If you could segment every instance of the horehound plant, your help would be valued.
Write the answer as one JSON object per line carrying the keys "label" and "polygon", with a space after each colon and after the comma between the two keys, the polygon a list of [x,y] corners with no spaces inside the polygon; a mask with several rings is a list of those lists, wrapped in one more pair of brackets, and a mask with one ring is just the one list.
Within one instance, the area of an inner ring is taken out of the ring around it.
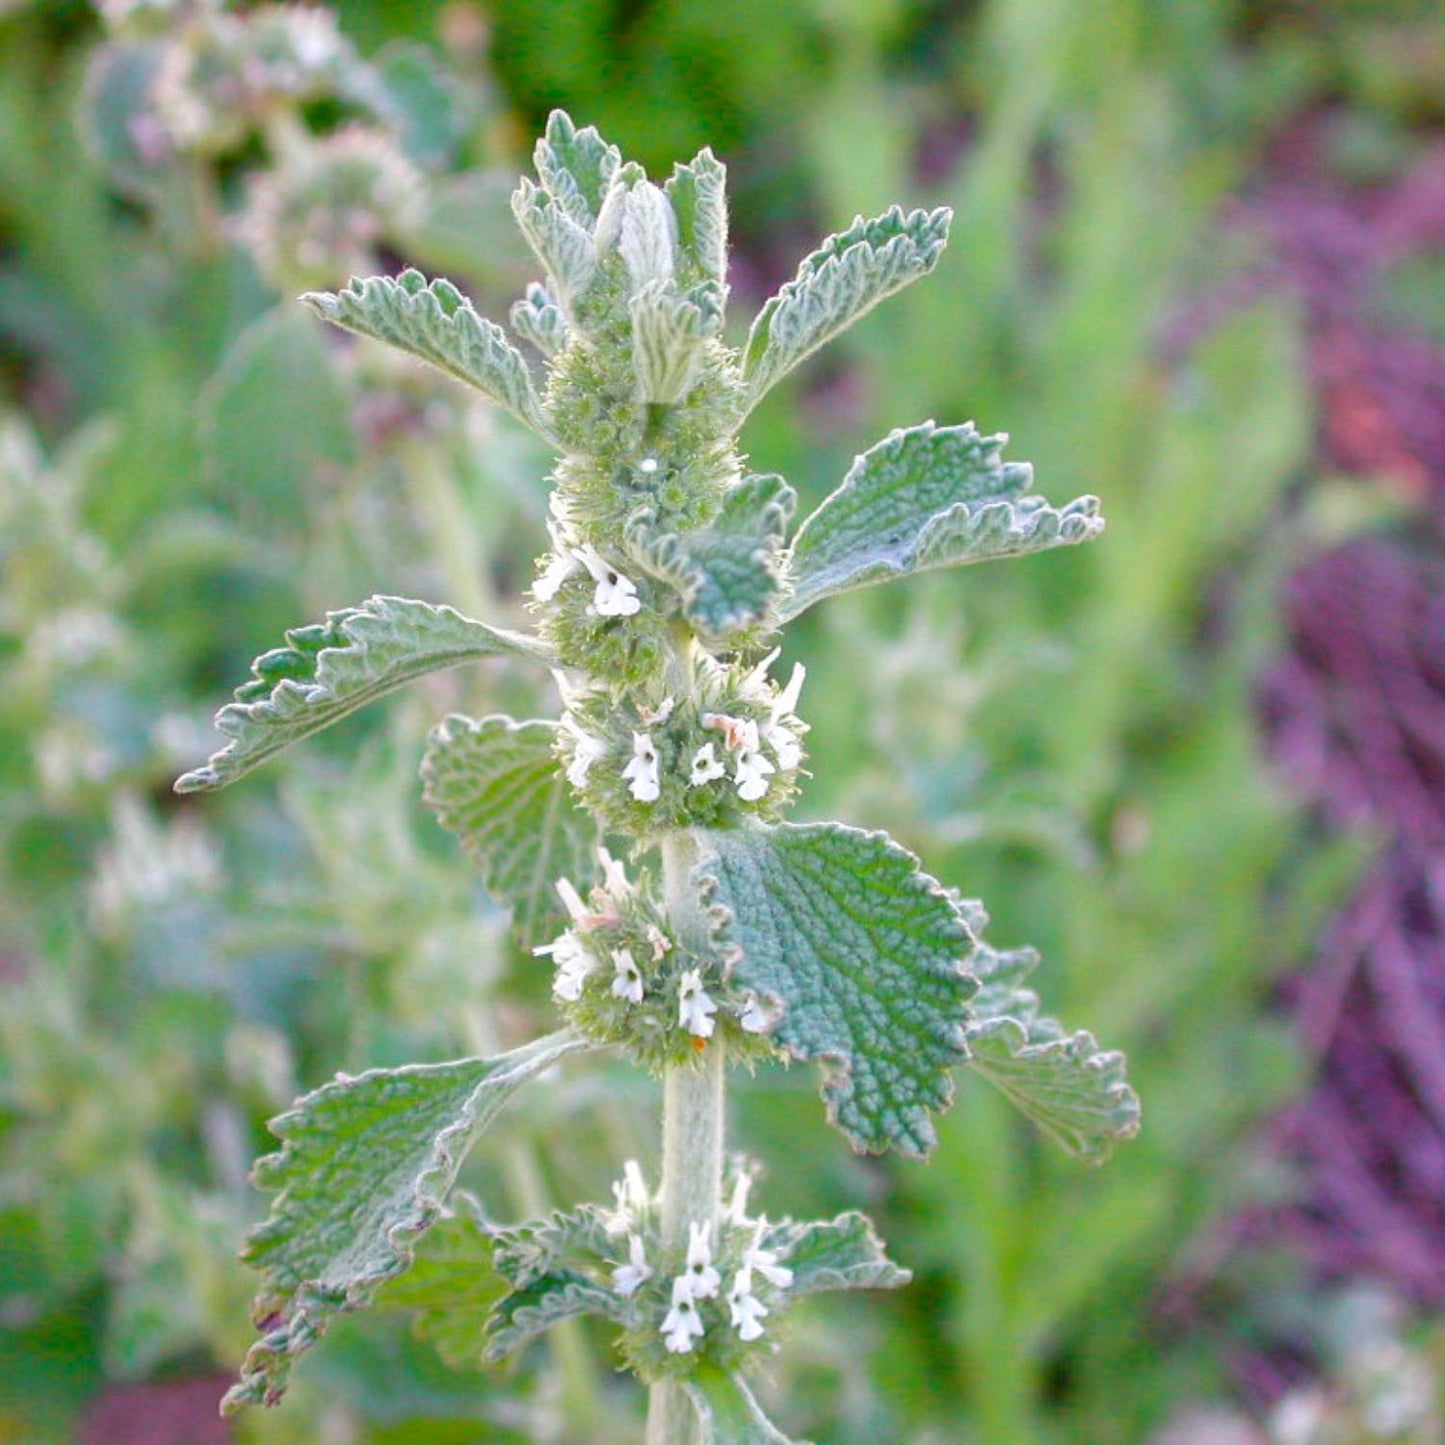
{"label": "horehound plant", "polygon": [[[857,458],[838,488],[794,531],[795,493],[781,477],[746,471],[736,435],[753,406],[778,379],[879,301],[932,269],[945,242],[949,212],[890,210],[828,239],[756,317],[740,352],[723,340],[727,241],[724,169],[706,149],[658,187],[598,135],[555,113],[512,205],[546,275],[511,309],[512,326],[547,362],[542,386],[519,350],[451,285],[411,271],[304,298],[321,317],[420,357],[481,391],[557,448],[547,550],[530,591],[536,632],[504,631],[441,605],[383,596],[288,634],[216,719],[229,744],[177,785],[183,793],[220,787],[360,706],[427,672],[502,654],[532,659],[555,676],[565,706],[559,722],[449,716],[433,731],[422,767],[426,800],[466,849],[552,982],[563,1028],[501,1057],[377,1070],[325,1084],[272,1124],[283,1148],[257,1165],[256,1181],[276,1198],[245,1252],[267,1281],[255,1308],[260,1335],[225,1406],[279,1401],[295,1357],[412,1265],[420,1235],[447,1236],[445,1263],[413,1271],[445,1284],[414,1299],[472,1322],[480,1351],[498,1360],[558,1321],[596,1313],[616,1327],[621,1360],[649,1387],[649,1442],[779,1440],[750,1386],[792,1301],[823,1290],[901,1286],[907,1280],[859,1213],[800,1224],[752,1212],[750,1167],[724,1151],[727,1069],[792,1058],[820,1063],[828,1118],[858,1152],[928,1155],[959,1064],[989,1080],[1076,1156],[1096,1161],[1139,1123],[1122,1058],[1043,1015],[1024,981],[1036,957],[986,945],[983,908],[940,884],[888,836],[834,823],[786,823],[805,759],[801,666],[775,679],[777,629],[832,594],[915,572],[1087,540],[1102,528],[1093,497],[1057,509],[1030,493],[1031,468],[1001,460],[1002,437],[927,422],[894,432]],[[454,1185],[469,1148],[517,1089],[569,1055],[599,1048],[623,1053],[663,1081],[660,1178],[626,1163],[611,1207],[593,1204],[518,1225],[498,1225]],[[506,1288],[466,1296],[484,1263]]]}

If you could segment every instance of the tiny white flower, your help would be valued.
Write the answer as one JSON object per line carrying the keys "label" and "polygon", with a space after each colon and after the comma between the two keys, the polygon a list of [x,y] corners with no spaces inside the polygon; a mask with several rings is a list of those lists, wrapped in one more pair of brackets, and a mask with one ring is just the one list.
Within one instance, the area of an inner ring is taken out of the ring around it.
{"label": "tiny white flower", "polygon": [[744,1168],[735,1176],[730,1200],[724,1212],[725,1221],[741,1225],[746,1219],[746,1210],[752,1182],[752,1174]]}
{"label": "tiny white flower", "polygon": [[537,947],[533,951],[535,955],[551,955],[557,970],[552,989],[555,996],[571,1003],[580,998],[584,982],[594,969],[596,963],[575,932],[569,929],[550,944]]}
{"label": "tiny white flower", "polygon": [[738,796],[747,801],[755,801],[763,797],[768,787],[767,777],[777,771],[775,765],[764,756],[760,749],[759,729],[756,722],[750,719],[743,724],[741,731],[741,741],[734,764],[734,777]]}
{"label": "tiny white flower", "polygon": [[672,943],[655,923],[648,923],[646,931],[646,936],[651,947],[654,961],[660,961],[672,947]]}
{"label": "tiny white flower", "polygon": [[629,949],[614,949],[611,954],[614,963],[615,975],[611,990],[613,996],[639,1005],[642,1001],[644,994],[642,975]]}
{"label": "tiny white flower", "polygon": [[762,1248],[760,1243],[762,1235],[762,1221],[753,1243],[743,1254],[742,1263],[745,1270],[756,1270],[776,1289],[786,1289],[793,1283],[794,1275],[790,1269],[777,1263],[776,1251]]}
{"label": "tiny white flower", "polygon": [[606,1229],[609,1234],[614,1235],[633,1232],[641,1218],[645,1216],[650,1202],[645,1181],[636,1160],[629,1160],[624,1163],[624,1175],[622,1180],[612,1184],[615,1203],[615,1210],[607,1222]]}
{"label": "tiny white flower", "polygon": [[802,750],[800,740],[795,732],[780,723],[764,724],[762,731],[762,738],[773,751],[780,768],[785,771],[790,771],[798,767],[802,759]]}
{"label": "tiny white flower", "polygon": [[744,730],[748,724],[745,720],[725,714],[709,712],[702,714],[700,720],[703,727],[723,732],[725,746],[730,751],[735,751],[743,744],[745,737]]}
{"label": "tiny white flower", "polygon": [[572,742],[572,755],[567,767],[566,776],[572,785],[579,788],[583,786],[588,772],[593,764],[607,753],[607,744],[601,739],[583,730],[569,714],[565,714],[560,725]]}
{"label": "tiny white flower", "polygon": [[638,469],[643,473],[648,475],[655,474],[659,469],[659,463],[657,459],[653,457],[646,457],[640,461]]}
{"label": "tiny white flower", "polygon": [[689,1032],[700,1038],[711,1038],[715,1028],[714,1016],[718,1007],[703,988],[699,970],[694,969],[683,974],[679,984],[679,1024]]}
{"label": "tiny white flower", "polygon": [[634,885],[628,880],[622,863],[612,857],[604,846],[597,849],[599,861],[603,871],[603,889],[613,899],[619,902],[630,897],[634,891]]}
{"label": "tiny white flower", "polygon": [[690,1221],[689,1226],[689,1245],[685,1273],[678,1279],[687,1281],[692,1300],[699,1300],[716,1296],[721,1283],[720,1275],[712,1265],[710,1240],[711,1222]]}
{"label": "tiny white flower", "polygon": [[745,1265],[736,1275],[727,1297],[732,1325],[738,1330],[739,1337],[744,1341],[757,1340],[764,1332],[760,1322],[770,1311],[751,1293],[752,1285],[751,1271]]}
{"label": "tiny white flower", "polygon": [[676,1277],[673,1282],[671,1308],[662,1323],[661,1329],[666,1347],[672,1353],[686,1353],[692,1350],[694,1340],[701,1338],[706,1333],[685,1275]]}
{"label": "tiny white flower", "polygon": [[533,583],[531,589],[534,599],[545,602],[553,599],[566,579],[578,570],[579,563],[570,551],[558,551],[553,553],[546,566]]}
{"label": "tiny white flower", "polygon": [[805,669],[801,663],[795,663],[787,686],[779,692],[772,702],[771,707],[774,721],[795,712],[805,678]]}
{"label": "tiny white flower", "polygon": [[693,758],[689,778],[690,786],[697,787],[725,776],[726,768],[724,764],[716,755],[715,744],[708,742],[698,749]]}
{"label": "tiny white flower", "polygon": [[617,569],[611,566],[590,545],[573,549],[573,555],[588,571],[596,584],[592,605],[599,616],[609,617],[632,616],[642,608],[635,584]]}
{"label": "tiny white flower", "polygon": [[667,696],[654,708],[639,704],[638,710],[641,720],[650,727],[668,721],[675,707],[675,699],[671,696]]}
{"label": "tiny white flower", "polygon": [[554,887],[562,901],[574,923],[582,924],[594,917],[569,879],[564,877],[556,880]]}
{"label": "tiny white flower", "polygon": [[751,992],[746,995],[747,1002],[743,1012],[739,1018],[740,1027],[746,1032],[757,1034],[767,1033],[775,1021],[774,1013],[765,1008],[758,996]]}
{"label": "tiny white flower", "polygon": [[615,1290],[624,1298],[631,1297],[643,1282],[653,1276],[653,1271],[646,1261],[642,1239],[637,1234],[629,1233],[629,1263],[615,1268],[612,1274]]}
{"label": "tiny white flower", "polygon": [[660,795],[659,761],[648,734],[634,732],[633,737],[633,757],[622,771],[622,777],[629,782],[629,791],[636,800],[642,802],[655,802]]}

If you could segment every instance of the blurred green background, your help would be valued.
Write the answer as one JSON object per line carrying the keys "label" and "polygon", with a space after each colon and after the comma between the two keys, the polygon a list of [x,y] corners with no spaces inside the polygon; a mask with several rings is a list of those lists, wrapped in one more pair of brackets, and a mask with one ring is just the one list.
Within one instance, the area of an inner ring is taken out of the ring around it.
{"label": "blurred green background", "polygon": [[[1313,1085],[1282,991],[1391,836],[1381,816],[1343,828],[1267,765],[1254,688],[1289,642],[1279,596],[1292,571],[1365,534],[1431,549],[1431,456],[1413,470],[1383,443],[1348,467],[1328,445],[1309,276],[1289,273],[1266,200],[1301,165],[1342,195],[1386,193],[1436,154],[1445,117],[1445,26],[1430,5],[1199,0],[799,0],[517,0],[439,5],[351,0],[336,11],[117,0],[0,4],[0,1442],[574,1442],[633,1438],[641,1405],[597,1334],[573,1333],[510,1376],[445,1366],[396,1311],[345,1324],[307,1361],[284,1409],[222,1427],[213,1407],[247,1345],[250,1280],[233,1255],[262,1202],[244,1179],[270,1116],[336,1071],[500,1049],[549,1026],[547,983],[419,800],[415,774],[427,728],[445,712],[553,709],[524,667],[445,676],[298,749],[231,793],[182,804],[169,782],[215,748],[209,717],[282,631],[379,592],[441,599],[493,622],[516,623],[543,532],[548,457],[445,379],[322,331],[290,297],[405,261],[452,278],[498,320],[532,277],[506,199],[548,109],[563,106],[659,174],[707,144],[730,166],[737,329],[822,235],[895,202],[954,206],[953,240],[935,275],[882,308],[767,400],[743,437],[757,466],[787,474],[809,506],[886,430],[932,417],[1006,431],[1050,498],[1100,494],[1110,528],[1089,547],[842,598],[800,623],[787,655],[807,662],[812,777],[801,813],[890,829],[944,881],[986,901],[998,945],[1037,944],[1049,1007],[1129,1054],[1146,1128],[1099,1173],[1069,1163],[964,1080],[931,1164],[857,1160],[826,1127],[807,1071],[740,1081],[734,1141],[765,1162],[760,1201],[772,1216],[866,1208],[916,1283],[901,1294],[800,1314],[767,1393],[788,1432],[825,1444],[1438,1441],[1442,1351],[1428,1302],[1380,1272],[1325,1281],[1291,1232],[1313,1184],[1266,1126]],[[469,1168],[468,1182],[502,1218],[605,1195],[622,1159],[655,1153],[649,1082],[592,1068],[524,1098]],[[1384,277],[1378,305],[1432,344],[1445,344],[1440,240]]]}

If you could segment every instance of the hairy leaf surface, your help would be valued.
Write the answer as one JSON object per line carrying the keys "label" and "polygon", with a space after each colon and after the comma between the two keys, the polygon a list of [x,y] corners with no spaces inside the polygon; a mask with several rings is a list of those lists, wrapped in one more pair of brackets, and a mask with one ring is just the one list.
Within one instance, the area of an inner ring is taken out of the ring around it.
{"label": "hairy leaf surface", "polygon": [[781,549],[787,526],[796,505],[796,493],[778,476],[749,474],[728,493],[718,516],[709,527],[679,536],[639,542],[649,553],[653,565],[671,578],[681,594],[685,616],[701,634],[715,639],[768,618],[781,586]]}
{"label": "hairy leaf surface", "polygon": [[287,645],[264,654],[253,663],[253,680],[236,689],[235,700],[217,713],[216,728],[233,740],[202,767],[183,775],[174,786],[182,793],[216,789],[237,780],[286,747],[317,732],[410,681],[434,671],[493,656],[518,655],[553,664],[551,649],[534,637],[494,628],[470,619],[450,607],[383,595],[351,609],[329,613],[326,622],[288,631]]}
{"label": "hairy leaf surface", "polygon": [[275,1403],[285,1389],[294,1358],[321,1338],[335,1313],[366,1307],[381,1284],[408,1268],[414,1240],[435,1223],[468,1150],[519,1087],[567,1055],[591,1045],[571,1031],[561,1031],[498,1058],[370,1071],[357,1077],[342,1076],[307,1095],[270,1125],[284,1147],[256,1164],[254,1182],[277,1195],[268,1218],[251,1233],[243,1258],[264,1273],[266,1284],[254,1307],[261,1338],[252,1348],[224,1407],[232,1411],[248,1403]]}
{"label": "hairy leaf surface", "polygon": [[409,268],[395,278],[384,276],[353,280],[339,293],[308,292],[301,299],[323,318],[356,333],[387,342],[473,386],[513,414],[545,440],[554,441],[525,360],[498,325],[479,316],[468,299],[449,282],[440,278],[428,284],[420,272]]}
{"label": "hairy leaf surface", "polygon": [[967,1001],[977,986],[963,963],[974,940],[948,892],[919,869],[916,858],[880,832],[867,833],[838,824],[784,825],[775,828],[706,833],[704,855],[694,874],[710,910],[714,943],[722,950],[734,984],[782,1005],[783,1012],[771,1038],[792,1056],[821,1061],[830,1119],[859,1151],[880,1152],[892,1146],[909,1155],[927,1155],[937,1142],[929,1112],[945,1109],[953,1095],[948,1069],[966,1058]]}
{"label": "hairy leaf surface", "polygon": [[1089,540],[1103,528],[1096,498],[1085,496],[1057,509],[1029,493],[1033,469],[1026,463],[1005,463],[1001,457],[1004,436],[981,436],[972,424],[944,427],[928,422],[896,431],[856,459],[841,484],[801,525],[792,550],[794,589],[784,613],[793,618],[826,596],[913,572],[1024,553]]}
{"label": "hairy leaf surface", "polygon": [[911,1280],[910,1272],[890,1262],[869,1218],[852,1210],[830,1220],[801,1223],[786,1221],[770,1227],[764,1232],[763,1247],[778,1253],[779,1261],[793,1271],[794,1278],[788,1289],[788,1298],[828,1291],[901,1287]]}
{"label": "hairy leaf surface", "polygon": [[671,202],[677,222],[679,250],[683,258],[697,269],[699,276],[723,286],[726,282],[728,221],[725,191],[726,170],[709,149],[704,149],[690,163],[677,165],[663,189]]}
{"label": "hairy leaf surface", "polygon": [[983,986],[974,1001],[975,1019],[968,1031],[971,1067],[1005,1094],[1026,1115],[1076,1157],[1092,1164],[1103,1163],[1118,1142],[1135,1136],[1140,1124],[1140,1102],[1127,1081],[1125,1055],[1100,1049],[1089,1031],[1067,1033],[1055,1018],[1039,1015],[1039,998],[1021,982],[1038,963],[1037,953],[1027,949],[999,953],[982,942],[968,962]]}
{"label": "hairy leaf surface", "polygon": [[696,1412],[702,1445],[807,1445],[807,1442],[790,1440],[770,1422],[742,1376],[704,1360],[681,1384]]}
{"label": "hairy leaf surface", "polygon": [[743,352],[743,370],[749,409],[782,376],[892,293],[932,270],[945,244],[951,213],[947,208],[906,213],[896,206],[873,220],[858,219],[845,231],[832,236],[802,262],[795,277],[767,302],[754,321]]}
{"label": "hairy leaf surface", "polygon": [[536,942],[557,933],[564,916],[552,884],[561,876],[583,883],[595,870],[596,823],[573,803],[554,751],[557,726],[545,721],[516,722],[502,715],[476,720],[452,714],[432,731],[421,768],[425,801],[479,865],[488,890],[497,901],[512,908],[514,925],[523,943]]}

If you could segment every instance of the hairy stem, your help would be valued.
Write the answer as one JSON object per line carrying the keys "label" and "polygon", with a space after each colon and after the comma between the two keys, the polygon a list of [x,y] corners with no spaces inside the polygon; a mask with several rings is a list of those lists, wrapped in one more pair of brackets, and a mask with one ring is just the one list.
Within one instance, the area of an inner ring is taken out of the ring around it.
{"label": "hairy stem", "polygon": [[[716,1231],[720,1211],[725,1125],[725,1047],[720,1037],[707,1041],[697,1064],[670,1068],[664,1079],[661,1198],[663,1245],[671,1251],[686,1248],[690,1223],[707,1223]],[[670,923],[675,935],[696,948],[705,941],[705,926],[689,877],[698,853],[693,836],[682,834],[662,841],[664,886]],[[647,1445],[685,1445],[694,1438],[693,1411],[679,1383],[666,1380],[650,1387]]]}

